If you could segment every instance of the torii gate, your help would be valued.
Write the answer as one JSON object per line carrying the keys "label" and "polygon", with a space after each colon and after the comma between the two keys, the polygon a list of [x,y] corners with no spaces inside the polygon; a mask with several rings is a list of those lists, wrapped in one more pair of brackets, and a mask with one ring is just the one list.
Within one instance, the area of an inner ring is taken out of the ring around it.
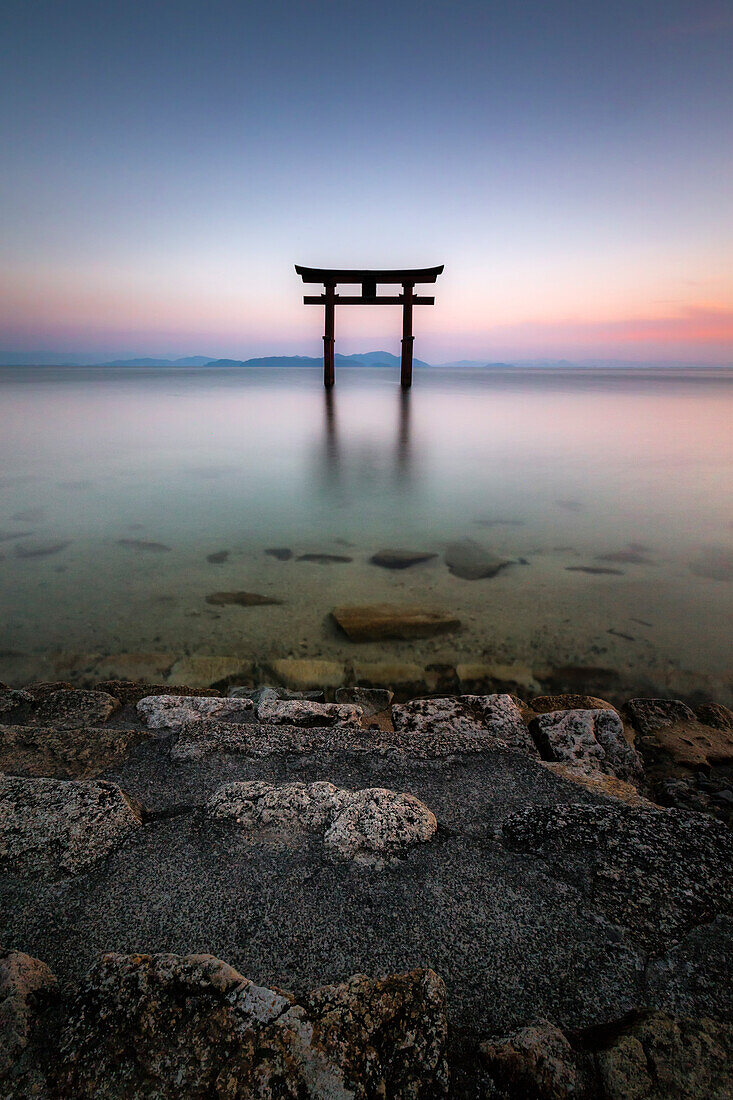
{"label": "torii gate", "polygon": [[[416,283],[435,283],[445,265],[420,269],[384,270],[323,269],[306,267],[296,264],[295,269],[305,283],[322,283],[324,288],[323,295],[304,295],[304,304],[323,304],[325,308],[324,357],[324,385],[329,388],[334,385],[335,377],[334,356],[334,323],[335,305],[373,305],[396,304],[403,306],[403,332],[401,350],[401,385],[406,388],[411,387],[413,355],[412,310],[414,305],[433,305],[435,300],[432,296],[416,296],[413,291]],[[361,284],[361,295],[340,295],[335,292],[338,283]],[[399,295],[377,295],[377,284],[401,284],[403,293]]]}

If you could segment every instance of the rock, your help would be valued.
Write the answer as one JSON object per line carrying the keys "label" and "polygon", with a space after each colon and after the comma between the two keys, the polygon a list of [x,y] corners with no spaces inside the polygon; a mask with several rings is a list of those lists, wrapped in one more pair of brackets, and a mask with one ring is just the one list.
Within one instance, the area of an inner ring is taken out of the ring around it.
{"label": "rock", "polygon": [[353,791],[339,788],[328,782],[292,783],[276,786],[264,782],[230,782],[218,789],[206,804],[206,814],[219,820],[231,820],[247,832],[266,830],[290,834],[299,830],[321,832],[326,847],[338,858],[363,862],[379,862],[402,853],[411,845],[430,841],[437,828],[436,819],[427,807],[414,796],[380,788]]}
{"label": "rock", "polygon": [[729,1100],[733,1092],[733,1029],[730,1024],[704,1018],[693,1020],[676,1018],[664,1012],[650,1012],[623,1030],[608,1047],[600,1049],[596,1055],[603,1100]]}
{"label": "rock", "polygon": [[182,695],[187,696],[194,695],[212,697],[221,695],[220,690],[209,687],[200,688],[189,685],[151,684],[128,680],[108,680],[99,682],[95,685],[96,689],[112,695],[124,706],[130,704],[135,704],[144,697],[164,695]]}
{"label": "rock", "polygon": [[220,697],[167,695],[169,696],[146,696],[137,703],[137,712],[146,723],[149,729],[161,729],[178,730],[184,725],[206,719],[232,723],[252,721],[254,717],[254,702],[248,698],[229,699]]}
{"label": "rock", "polygon": [[37,725],[0,725],[0,772],[30,777],[77,778],[91,778],[120,763],[135,745],[150,736],[146,731],[108,727],[85,727],[75,729]]}
{"label": "rock", "polygon": [[611,709],[556,711],[538,715],[529,726],[542,754],[548,759],[570,764],[577,768],[590,772],[600,771],[626,781],[638,780],[642,771],[641,759],[625,739],[622,721],[616,711]]}
{"label": "rock", "polygon": [[9,531],[0,529],[0,542],[13,541],[25,538],[32,536],[33,532],[29,530],[27,531]]}
{"label": "rock", "polygon": [[457,630],[460,626],[460,620],[446,613],[414,606],[401,606],[386,604],[365,605],[336,607],[333,611],[334,620],[351,641],[377,641],[391,638],[408,639],[433,636]]}
{"label": "rock", "polygon": [[11,688],[4,683],[0,683],[0,721],[6,722],[13,721],[15,717],[27,713],[34,701],[34,697],[27,691]]}
{"label": "rock", "polygon": [[99,780],[61,781],[55,779],[0,776],[0,872],[52,879],[81,873],[121,844],[141,823],[141,814],[116,784]]}
{"label": "rock", "polygon": [[721,730],[733,730],[733,712],[729,708],[719,704],[713,703],[706,703],[695,708],[695,712],[698,719],[704,725]]}
{"label": "rock", "polygon": [[520,691],[526,695],[539,691],[540,687],[530,667],[518,664],[507,665],[477,662],[457,664],[456,669],[461,692],[465,694],[482,694]]}
{"label": "rock", "polygon": [[694,767],[705,765],[728,764],[733,762],[733,729],[726,729],[720,716],[728,708],[719,708],[715,717],[721,722],[717,727],[701,723],[694,712],[683,703],[673,700],[633,699],[626,706],[635,727],[644,735],[642,744],[646,751],[659,750],[679,765]]}
{"label": "rock", "polygon": [[264,552],[280,561],[285,561],[290,560],[293,556],[293,551],[289,548],[268,548]]}
{"label": "rock", "polygon": [[26,954],[15,951],[0,951],[0,1092],[4,1097],[42,1097],[44,1093],[44,1076],[32,1049],[42,1030],[38,1021],[44,1009],[54,998],[57,984],[54,975],[44,963]]}
{"label": "rock", "polygon": [[252,683],[254,676],[254,666],[252,662],[235,657],[205,656],[193,655],[180,658],[171,668],[168,678],[169,685],[192,685],[198,688],[204,688],[215,685],[224,688],[235,682]]}
{"label": "rock", "polygon": [[[130,652],[96,657],[90,664],[88,675],[93,681],[118,680],[148,683],[152,685],[165,678],[176,661],[176,656],[169,653]],[[79,669],[84,667],[83,658],[76,663],[72,656],[72,667]]]}
{"label": "rock", "polygon": [[[668,937],[680,935],[696,925],[708,921],[712,913],[729,911],[733,905],[733,883],[728,872],[733,854],[733,839],[727,826],[707,816],[686,811],[638,808],[608,802],[603,805],[578,804],[535,806],[507,817],[502,824],[503,841],[510,849],[535,853],[556,873],[578,883],[613,922],[633,930],[641,942],[658,942],[659,934]],[[590,869],[582,853],[593,854]]]}
{"label": "rock", "polygon": [[648,549],[637,544],[630,544],[627,548],[620,550],[600,555],[596,555],[596,560],[601,561],[615,562],[622,564],[654,564],[652,560],[648,556]]}
{"label": "rock", "polygon": [[206,562],[214,564],[221,564],[226,562],[229,557],[230,552],[227,550],[222,550],[210,554],[206,556]]}
{"label": "rock", "polygon": [[263,686],[255,689],[239,688],[233,688],[228,692],[229,698],[250,698],[256,708],[260,701],[265,698],[273,700],[278,699],[284,700],[305,699],[315,702],[325,702],[324,692],[320,690],[300,691],[293,690],[279,686]]}
{"label": "rock", "polygon": [[263,697],[257,707],[257,718],[259,722],[277,725],[286,725],[324,728],[335,725],[346,726],[359,726],[362,713],[360,708],[352,705],[311,702],[306,700],[282,700]]}
{"label": "rock", "polygon": [[566,566],[564,570],[574,572],[580,572],[592,575],[624,575],[624,571],[610,567],[588,566]]}
{"label": "rock", "polygon": [[243,591],[230,591],[228,592],[216,592],[206,596],[206,602],[211,605],[220,606],[233,605],[245,607],[271,605],[281,605],[282,601],[272,597]]}
{"label": "rock", "polygon": [[543,762],[543,766],[557,776],[577,784],[585,789],[594,793],[617,799],[629,805],[654,808],[654,803],[643,797],[632,783],[620,779],[613,775],[598,771],[592,771],[566,763],[548,762]]}
{"label": "rock", "polygon": [[339,687],[335,694],[336,703],[350,704],[360,708],[364,718],[370,717],[380,713],[390,708],[395,694],[388,689],[357,687]]}
{"label": "rock", "polygon": [[277,681],[290,689],[298,691],[310,689],[331,689],[339,687],[344,683],[345,671],[343,662],[312,659],[282,659],[270,661],[268,667]]}
{"label": "rock", "polygon": [[395,732],[420,737],[436,731],[443,735],[467,734],[474,735],[488,746],[515,749],[534,757],[539,755],[517,704],[510,695],[497,694],[485,696],[463,696],[443,698],[418,699],[406,704],[393,706],[392,715]]}
{"label": "rock", "polygon": [[530,699],[529,705],[536,714],[543,714],[557,711],[576,710],[598,710],[602,709],[617,710],[611,704],[604,700],[594,696],[579,694],[565,693],[552,695],[541,695]]}
{"label": "rock", "polygon": [[325,553],[308,553],[298,556],[297,561],[313,562],[321,564],[342,563],[351,563],[354,559],[349,556]]}
{"label": "rock", "polygon": [[56,691],[43,695],[33,708],[32,719],[34,723],[54,726],[58,728],[71,728],[104,723],[119,706],[119,700],[104,692],[96,690],[72,689]]}
{"label": "rock", "polygon": [[691,572],[703,578],[718,581],[733,581],[733,551],[727,547],[711,547],[705,549],[690,566]]}
{"label": "rock", "polygon": [[23,559],[27,559],[50,556],[60,552],[70,545],[70,540],[57,542],[49,541],[39,541],[31,543],[19,544],[15,544],[15,555]]}
{"label": "rock", "polygon": [[131,538],[124,538],[117,540],[117,545],[129,549],[136,551],[161,553],[162,552],[168,552],[172,549],[168,545],[153,541]]}
{"label": "rock", "polygon": [[389,662],[370,662],[354,661],[352,666],[355,682],[360,686],[398,691],[403,695],[410,696],[430,689],[426,682],[426,673],[424,667],[415,663]]}
{"label": "rock", "polygon": [[541,1019],[507,1036],[494,1038],[480,1044],[479,1050],[482,1061],[488,1071],[499,1097],[525,1100],[591,1100],[591,1068],[575,1051],[561,1029],[549,1021]]}
{"label": "rock", "polygon": [[228,965],[209,955],[104,955],[91,969],[64,1035],[58,1077],[61,1092],[78,1100],[120,1100],[148,1096],[163,1100],[208,1096],[273,1100],[288,1097],[306,1100],[364,1100],[385,1096],[393,1100],[436,1100],[447,1093],[445,988],[430,969],[375,980],[360,976],[307,993],[298,1003],[289,993],[256,985]]}
{"label": "rock", "polygon": [[500,558],[473,540],[466,538],[448,545],[445,552],[445,560],[449,570],[452,574],[461,578],[472,580],[494,577],[500,570],[513,563],[509,560]]}
{"label": "rock", "polygon": [[427,561],[436,558],[438,554],[431,552],[422,552],[396,549],[385,549],[379,551],[369,558],[371,563],[384,568],[396,570],[401,570]]}

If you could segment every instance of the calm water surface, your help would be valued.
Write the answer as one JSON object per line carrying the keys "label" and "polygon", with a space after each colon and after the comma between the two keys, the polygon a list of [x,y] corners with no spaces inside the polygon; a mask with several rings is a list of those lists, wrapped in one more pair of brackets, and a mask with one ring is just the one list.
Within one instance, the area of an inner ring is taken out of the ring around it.
{"label": "calm water surface", "polygon": [[[49,654],[145,652],[331,657],[355,660],[489,660],[540,665],[573,663],[645,668],[681,668],[722,676],[730,666],[730,625],[733,606],[733,508],[731,504],[733,375],[672,373],[417,371],[413,391],[403,394],[391,369],[343,370],[329,396],[313,370],[0,369],[0,675],[42,666]],[[457,634],[421,642],[354,645],[336,630],[329,614],[335,604],[377,602],[422,604],[458,613],[463,625]],[[466,538],[515,563],[491,579],[467,580],[450,574],[443,557],[447,545]],[[432,551],[435,559],[400,572],[378,568],[368,558],[383,547]],[[220,590],[244,590],[276,597],[280,606],[212,607],[205,596]],[[346,556],[350,562],[297,561],[306,552]],[[264,553],[269,548],[289,548],[288,562]],[[227,550],[223,563],[206,558]]]}

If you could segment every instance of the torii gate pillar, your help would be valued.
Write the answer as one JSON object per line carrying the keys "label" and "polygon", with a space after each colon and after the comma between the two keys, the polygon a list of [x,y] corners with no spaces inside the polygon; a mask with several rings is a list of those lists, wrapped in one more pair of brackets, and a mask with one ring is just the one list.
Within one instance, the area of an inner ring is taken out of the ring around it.
{"label": "torii gate pillar", "polygon": [[[434,297],[414,295],[415,283],[435,282],[443,270],[443,265],[432,268],[392,270],[315,269],[294,265],[305,283],[323,283],[322,295],[305,295],[304,304],[324,304],[324,386],[331,389],[335,381],[335,305],[379,305],[386,304],[403,305],[403,329],[401,349],[401,386],[408,389],[412,383],[413,351],[413,306],[418,305],[434,305]],[[335,292],[339,283],[361,284],[361,295],[340,295]],[[402,284],[402,295],[377,295],[377,284]]]}

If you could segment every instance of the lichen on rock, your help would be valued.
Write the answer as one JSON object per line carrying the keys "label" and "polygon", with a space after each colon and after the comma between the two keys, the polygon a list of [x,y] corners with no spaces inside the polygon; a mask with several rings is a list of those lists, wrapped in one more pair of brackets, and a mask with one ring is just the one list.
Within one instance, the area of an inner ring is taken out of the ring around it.
{"label": "lichen on rock", "polygon": [[522,716],[520,708],[514,698],[506,693],[482,696],[466,695],[452,697],[417,699],[405,704],[392,706],[392,714],[395,731],[405,734],[423,735],[438,732],[444,735],[475,735],[499,748],[516,749],[536,758],[539,754]]}
{"label": "lichen on rock", "polygon": [[260,781],[228,783],[219,788],[206,803],[206,815],[222,821],[231,821],[247,832],[275,831],[293,838],[301,831],[320,832],[326,847],[337,858],[362,862],[380,862],[403,853],[410,846],[430,840],[437,828],[435,816],[420,800],[409,794],[396,792],[383,788],[370,788],[354,791],[339,788],[328,782],[283,784],[279,786]]}
{"label": "lichen on rock", "polygon": [[302,699],[284,700],[273,698],[268,694],[259,701],[257,708],[257,718],[260,722],[275,725],[287,725],[304,727],[359,726],[362,713],[361,707],[351,704],[314,702]]}
{"label": "lichen on rock", "polygon": [[530,727],[543,754],[551,760],[568,764],[591,773],[600,771],[626,781],[638,780],[642,771],[641,759],[625,738],[623,724],[617,712],[611,709],[553,711],[538,715],[532,722]]}
{"label": "lichen on rock", "polygon": [[208,719],[231,723],[251,721],[253,717],[254,704],[251,698],[229,698],[198,696],[159,695],[142,698],[137,704],[137,712],[150,729],[180,730],[185,724]]}

